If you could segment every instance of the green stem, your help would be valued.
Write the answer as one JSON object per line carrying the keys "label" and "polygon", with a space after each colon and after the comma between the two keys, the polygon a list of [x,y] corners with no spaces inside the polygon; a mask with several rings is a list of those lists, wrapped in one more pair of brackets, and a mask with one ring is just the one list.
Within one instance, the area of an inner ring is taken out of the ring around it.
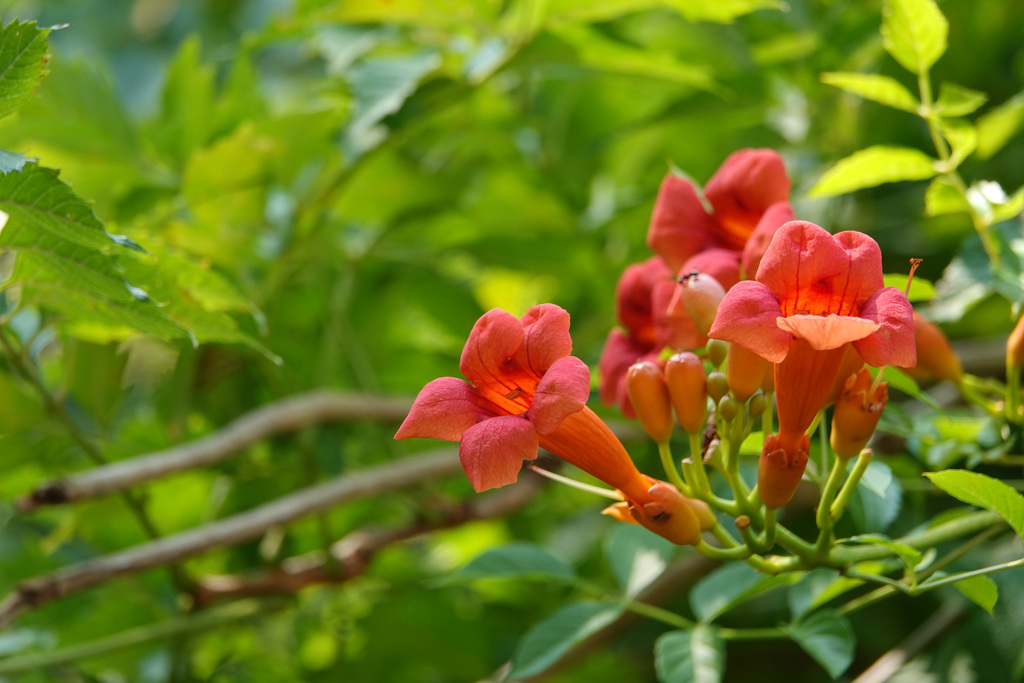
{"label": "green stem", "polygon": [[748,629],[726,628],[719,628],[715,630],[719,636],[726,640],[771,640],[784,638],[788,637],[786,632],[782,629],[778,628],[756,628]]}
{"label": "green stem", "polygon": [[658,444],[659,453],[663,468],[671,483],[675,485],[683,494],[689,497],[693,497],[693,492],[688,484],[683,479],[676,465],[671,452],[671,448],[670,443],[666,442]]}
{"label": "green stem", "polygon": [[700,435],[696,434],[689,434],[690,452],[690,460],[692,464],[692,468],[694,481],[693,486],[694,492],[705,495],[710,496],[711,491],[710,484],[704,462],[703,452],[700,441]]}
{"label": "green stem", "polygon": [[816,515],[816,523],[820,531],[817,546],[818,555],[826,556],[832,537],[833,520],[830,514],[830,510],[835,497],[841,486],[846,472],[846,461],[840,458],[835,457],[826,483],[822,491]]}
{"label": "green stem", "polygon": [[974,228],[978,234],[984,249],[993,267],[1001,268],[1001,257],[997,246],[989,230],[989,223],[970,202],[966,185],[951,161],[951,151],[941,132],[939,119],[935,112],[928,70],[923,70],[918,76],[918,83],[922,108],[921,116],[925,121],[939,157],[943,163],[943,175],[953,186],[961,196],[966,206]]}
{"label": "green stem", "polygon": [[681,629],[689,630],[695,627],[696,623],[680,615],[660,607],[646,603],[633,600],[625,599],[621,603],[625,609],[630,611]]}
{"label": "green stem", "polygon": [[[833,523],[840,519],[853,496],[862,477],[871,462],[874,453],[869,449],[864,449],[858,456],[846,482],[828,509],[828,513]],[[845,470],[845,461],[842,466]]]}
{"label": "green stem", "polygon": [[[985,530],[995,525],[1006,524],[1004,520],[994,512],[979,511],[970,513],[923,531],[896,539],[894,543],[910,546],[918,550],[927,549],[957,538]],[[844,546],[834,547],[829,554],[829,564],[835,566],[849,566],[858,562],[889,557],[895,554],[890,550],[882,546],[870,546],[850,547]]]}

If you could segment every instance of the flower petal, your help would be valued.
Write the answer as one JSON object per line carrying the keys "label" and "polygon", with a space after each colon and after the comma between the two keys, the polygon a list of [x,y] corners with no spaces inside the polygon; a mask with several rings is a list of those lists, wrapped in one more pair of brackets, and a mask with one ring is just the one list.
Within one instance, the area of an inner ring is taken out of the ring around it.
{"label": "flower petal", "polygon": [[672,272],[676,272],[693,255],[703,250],[717,227],[714,220],[709,216],[692,183],[682,178],[670,173],[662,181],[655,204],[647,236],[647,245],[662,258]]}
{"label": "flower petal", "polygon": [[782,314],[778,301],[767,287],[756,281],[743,281],[732,287],[721,302],[715,321],[708,334],[709,338],[719,339],[740,344],[771,362],[777,363],[784,359],[788,351],[792,336],[779,328],[776,321]]}
{"label": "flower petal", "polygon": [[616,288],[616,312],[618,320],[630,333],[635,338],[649,342],[653,342],[654,332],[654,323],[652,307],[652,292],[657,283],[670,280],[670,272],[660,257],[654,256],[643,262],[627,267],[620,278]]}
{"label": "flower petal", "polygon": [[795,218],[792,208],[788,202],[778,202],[767,209],[743,248],[741,263],[744,277],[752,280],[756,274],[763,256],[775,234],[781,226]]}
{"label": "flower petal", "polygon": [[672,281],[665,281],[656,285],[653,292],[652,298],[655,314],[655,339],[654,348],[659,351],[666,346],[679,350],[698,348],[706,343],[706,339],[698,330],[696,325],[683,307],[682,311],[673,310],[672,303],[679,284]]}
{"label": "flower petal", "polygon": [[542,435],[551,434],[567,416],[582,409],[590,395],[590,370],[583,361],[573,356],[567,356],[556,361],[547,371],[538,385],[527,417],[533,424],[537,432]]}
{"label": "flower petal", "polygon": [[483,315],[474,326],[464,348],[460,361],[460,369],[463,375],[478,388],[490,387],[502,394],[507,393],[516,389],[514,385],[507,386],[503,378],[503,364],[521,348],[523,341],[523,329],[520,321],[511,314],[500,309],[492,309]]}
{"label": "flower petal", "polygon": [[723,229],[717,236],[722,246],[738,250],[742,249],[764,213],[769,207],[777,202],[788,200],[791,184],[786,172],[783,160],[775,151],[767,149],[745,149],[734,153],[727,158],[706,185],[704,189],[705,196],[714,209],[714,215]]}
{"label": "flower petal", "polygon": [[848,231],[835,234],[834,238],[849,255],[850,267],[848,283],[843,297],[845,308],[837,313],[841,315],[856,315],[869,297],[884,286],[881,252],[877,242],[863,233],[855,231]]}
{"label": "flower petal", "polygon": [[853,344],[866,363],[876,367],[891,365],[902,367],[913,367],[916,363],[915,331],[911,306],[905,294],[897,288],[887,287],[878,291],[867,300],[861,310],[860,315],[879,323],[881,327],[877,332]]}
{"label": "flower petal", "polygon": [[679,276],[684,276],[694,271],[714,277],[725,290],[731,289],[740,279],[739,267],[741,254],[737,251],[719,248],[713,248],[704,251],[687,260],[680,272]]}
{"label": "flower petal", "polygon": [[531,308],[521,319],[523,344],[514,357],[521,367],[529,369],[538,376],[542,376],[556,361],[569,355],[572,350],[572,341],[569,333],[570,321],[569,313],[557,305],[546,303]]}
{"label": "flower petal", "polygon": [[777,318],[778,327],[798,338],[806,340],[813,349],[820,351],[837,348],[847,343],[862,339],[878,330],[880,325],[868,319],[849,316],[840,316],[831,314],[827,316],[805,315],[795,315]]}
{"label": "flower petal", "polygon": [[501,416],[485,420],[467,430],[463,435],[460,447],[460,461],[473,488],[478,492],[515,482],[524,459],[531,460],[536,458],[538,449],[538,436],[533,426],[529,421],[517,416]]}
{"label": "flower petal", "polygon": [[415,438],[434,438],[452,441],[459,441],[465,431],[487,416],[478,406],[474,400],[476,396],[474,389],[463,380],[450,377],[444,377],[429,382],[419,393],[410,411],[395,436],[396,439]]}
{"label": "flower petal", "polygon": [[627,369],[642,355],[651,351],[651,346],[638,344],[635,340],[618,329],[614,329],[609,332],[599,361],[600,383],[599,395],[603,403],[608,406],[615,404],[619,398],[619,382],[624,379]]}
{"label": "flower petal", "polygon": [[[765,253],[758,270],[756,279],[768,287],[776,297],[785,315],[803,314],[826,315],[830,313],[855,312],[850,305],[862,291],[861,282],[851,283],[851,254],[845,245],[819,226],[805,221],[791,221],[779,228]],[[859,261],[867,245],[863,241],[851,246]],[[858,267],[858,273],[865,269]]]}

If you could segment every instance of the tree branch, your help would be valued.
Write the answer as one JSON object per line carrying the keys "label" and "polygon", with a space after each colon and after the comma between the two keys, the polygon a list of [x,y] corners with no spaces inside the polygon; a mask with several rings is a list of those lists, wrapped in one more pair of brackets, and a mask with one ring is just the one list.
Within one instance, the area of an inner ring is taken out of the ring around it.
{"label": "tree branch", "polygon": [[547,480],[531,472],[524,472],[517,484],[494,493],[471,499],[465,503],[444,510],[442,518],[404,528],[385,530],[356,530],[329,547],[329,555],[321,550],[286,559],[275,568],[244,575],[210,575],[197,580],[197,589],[193,595],[196,605],[201,607],[218,600],[246,598],[270,594],[293,593],[310,585],[322,583],[343,583],[365,572],[375,554],[390,545],[472,521],[504,516],[521,508],[543,487]]}
{"label": "tree branch", "polygon": [[413,485],[426,479],[446,476],[457,472],[461,466],[455,448],[445,448],[366,469],[307,488],[231,517],[122,551],[103,556],[24,581],[0,603],[0,628],[6,627],[26,609],[40,606],[67,595],[83,591],[121,576],[138,573],[154,567],[179,561],[215,548],[236,545],[258,537],[269,528],[285,524],[302,517],[326,510],[343,502]]}
{"label": "tree branch", "polygon": [[219,463],[251,445],[275,434],[294,431],[317,423],[350,420],[402,421],[412,404],[409,400],[321,390],[293,396],[261,407],[235,420],[209,436],[161,451],[101,466],[73,476],[43,483],[31,493],[15,502],[16,509],[24,514],[40,506],[66,503],[121,491],[142,483],[182,471]]}

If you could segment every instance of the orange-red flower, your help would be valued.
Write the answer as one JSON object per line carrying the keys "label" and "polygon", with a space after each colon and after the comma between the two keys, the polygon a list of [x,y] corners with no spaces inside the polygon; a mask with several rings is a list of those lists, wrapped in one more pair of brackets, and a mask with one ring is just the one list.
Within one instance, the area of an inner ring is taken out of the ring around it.
{"label": "orange-red flower", "polygon": [[460,369],[469,382],[449,377],[434,380],[424,387],[395,437],[399,439],[414,437],[435,438],[460,442],[460,459],[474,490],[481,491],[515,482],[523,460],[535,459],[540,446],[599,478],[641,503],[651,502],[648,479],[639,473],[619,441],[596,415],[584,406],[589,394],[589,370],[582,361],[570,355],[569,314],[554,304],[543,304],[530,309],[520,320],[500,309],[492,309],[477,321],[462,353]]}
{"label": "orange-red flower", "polygon": [[794,220],[778,229],[759,266],[756,281],[741,282],[727,293],[708,336],[742,345],[774,363],[779,427],[777,438],[767,439],[760,470],[786,482],[770,500],[765,497],[765,487],[759,485],[763,501],[772,508],[789,501],[806,462],[806,430],[824,403],[850,343],[865,362],[873,366],[894,365],[906,367],[916,364],[912,309],[903,291],[883,285],[880,250],[872,238],[854,231],[832,235],[815,224]]}
{"label": "orange-red flower", "polygon": [[695,187],[690,181],[672,174],[667,175],[660,186],[646,241],[650,248],[661,256],[672,271],[681,275],[693,270],[712,275],[727,290],[741,279],[740,265],[748,278],[752,276],[775,230],[794,216],[788,202],[790,183],[782,159],[775,151],[766,149],[744,149],[729,156],[704,187],[704,197],[713,210],[708,212]]}

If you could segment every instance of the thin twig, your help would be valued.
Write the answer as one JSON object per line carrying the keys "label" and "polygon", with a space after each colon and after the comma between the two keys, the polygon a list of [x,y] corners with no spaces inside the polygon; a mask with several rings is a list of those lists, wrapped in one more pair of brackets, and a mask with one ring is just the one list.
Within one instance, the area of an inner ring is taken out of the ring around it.
{"label": "thin twig", "polygon": [[99,557],[24,581],[0,603],[0,628],[5,627],[27,609],[40,606],[67,595],[83,591],[121,576],[138,573],[154,567],[177,562],[212,549],[236,545],[258,537],[268,529],[328,509],[345,501],[410,486],[429,478],[446,476],[459,470],[460,464],[454,448],[446,448],[356,472],[297,492],[231,517],[122,551]]}
{"label": "thin twig", "polygon": [[346,582],[364,573],[374,555],[384,548],[443,529],[450,528],[472,521],[504,516],[524,506],[546,484],[543,477],[527,473],[522,475],[518,484],[447,509],[439,519],[402,528],[386,530],[356,530],[330,546],[328,556],[321,550],[286,559],[273,569],[241,575],[212,575],[198,579],[194,598],[196,606],[203,606],[217,600],[245,598],[270,594],[293,593],[313,584]]}
{"label": "thin twig", "polygon": [[161,451],[101,466],[70,477],[43,483],[30,494],[16,501],[17,511],[26,513],[40,506],[66,503],[105,495],[124,490],[132,486],[183,471],[219,463],[259,441],[276,434],[298,430],[316,423],[349,420],[374,420],[396,422],[404,418],[412,404],[409,400],[319,390],[290,397],[261,407],[235,420],[209,436]]}

